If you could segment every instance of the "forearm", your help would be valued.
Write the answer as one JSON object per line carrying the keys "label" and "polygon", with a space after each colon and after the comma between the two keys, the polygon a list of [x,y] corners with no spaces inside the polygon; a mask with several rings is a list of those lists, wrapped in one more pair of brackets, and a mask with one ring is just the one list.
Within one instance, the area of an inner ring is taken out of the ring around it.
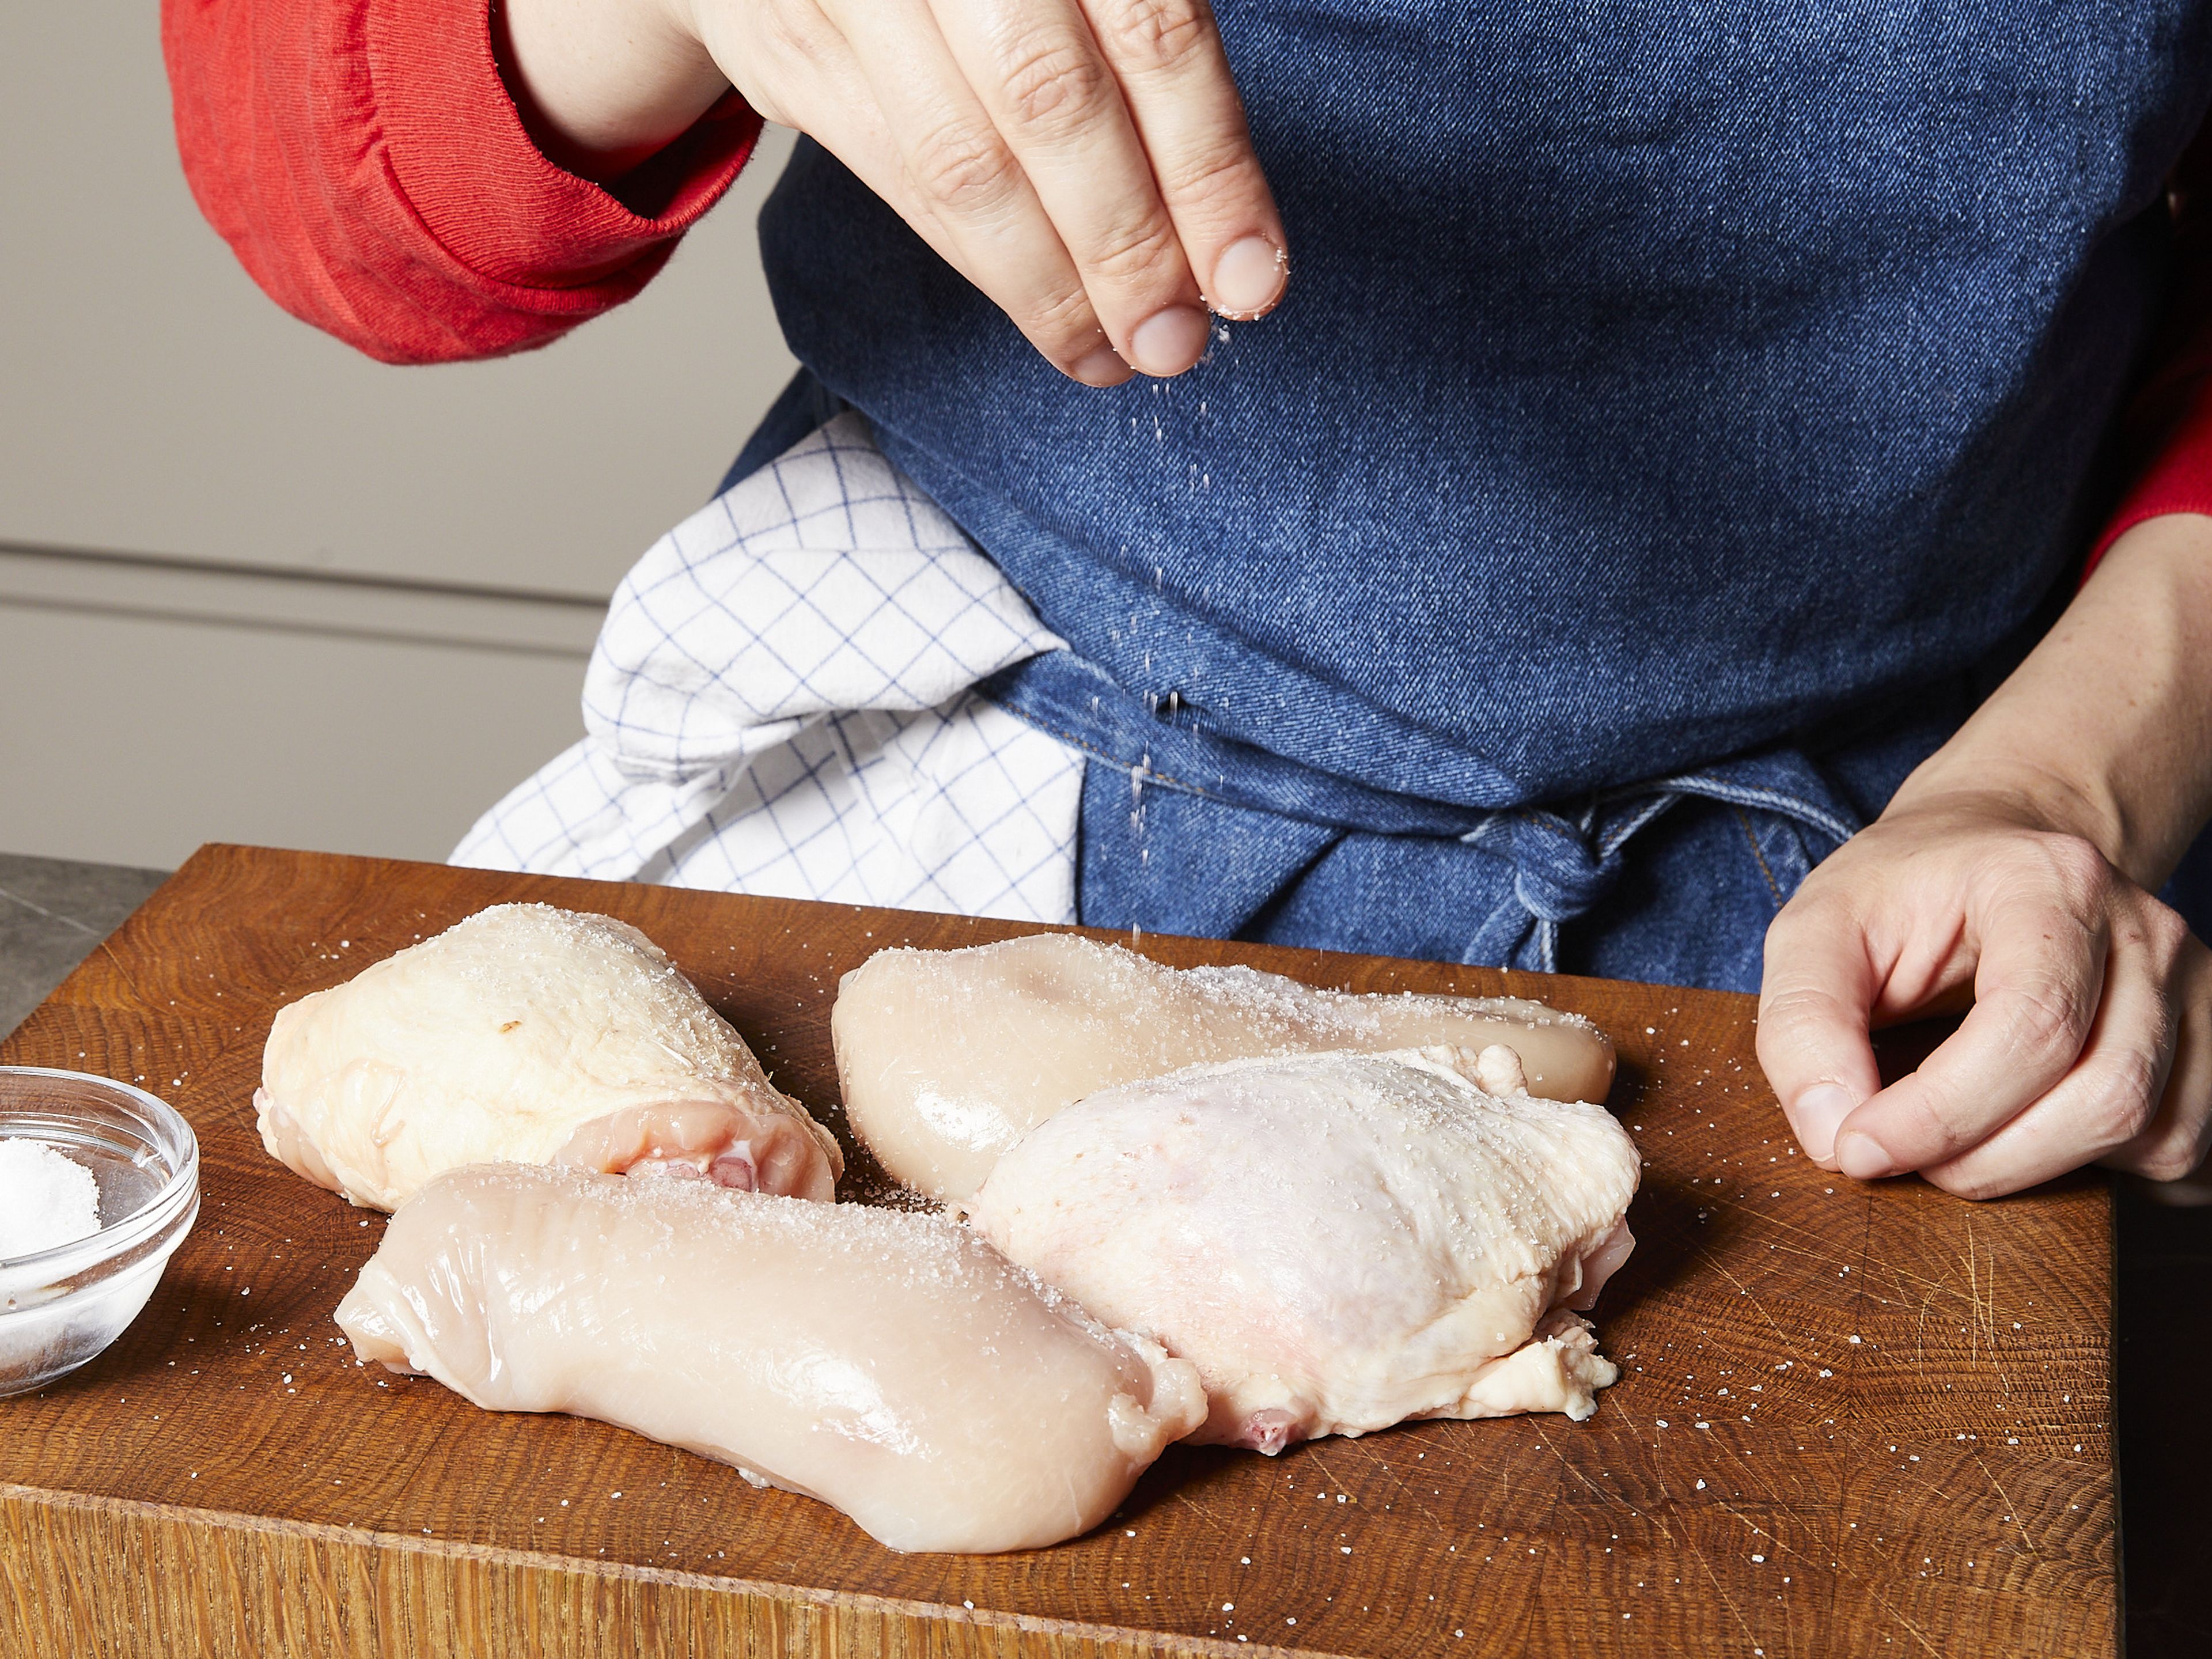
{"label": "forearm", "polygon": [[2130,879],[2155,890],[2212,813],[2212,518],[2176,513],[2138,524],[2116,542],[2048,635],[1951,740],[1908,779],[1894,805],[1907,807],[1955,793],[2007,796],[2047,827],[2083,836]]}
{"label": "forearm", "polygon": [[730,89],[729,82],[684,19],[688,13],[678,0],[501,0],[493,21],[512,91],[534,137],[552,160],[580,175],[604,183],[617,178],[682,135]]}

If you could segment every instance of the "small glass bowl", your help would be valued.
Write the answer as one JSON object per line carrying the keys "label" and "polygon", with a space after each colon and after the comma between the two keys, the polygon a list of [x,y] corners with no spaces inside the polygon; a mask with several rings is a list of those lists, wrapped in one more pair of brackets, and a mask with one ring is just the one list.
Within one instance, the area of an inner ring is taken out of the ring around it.
{"label": "small glass bowl", "polygon": [[173,1253],[191,1229],[198,1212],[198,1147],[190,1126],[173,1108],[143,1090],[92,1074],[33,1067],[0,1066],[0,1137],[40,1140],[90,1170],[98,1182],[100,1231],[73,1243],[0,1261],[0,1398],[35,1390],[87,1363],[109,1346],[144,1307]]}

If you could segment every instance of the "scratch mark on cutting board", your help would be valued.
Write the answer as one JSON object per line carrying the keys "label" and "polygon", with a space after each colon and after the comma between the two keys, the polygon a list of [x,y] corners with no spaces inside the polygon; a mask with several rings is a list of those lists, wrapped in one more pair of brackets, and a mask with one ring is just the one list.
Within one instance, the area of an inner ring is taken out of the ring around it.
{"label": "scratch mark on cutting board", "polygon": [[1752,1292],[1711,1251],[1700,1248],[1696,1254],[1712,1267],[1742,1294],[1758,1311],[1777,1339],[1785,1345],[1792,1344],[1793,1340],[1774,1319],[1761,1299]]}
{"label": "scratch mark on cutting board", "polygon": [[1995,1249],[1984,1256],[1978,1256],[1973,1233],[1973,1218],[1970,1210],[1965,1218],[1967,1236],[1969,1284],[1978,1347],[1984,1349],[1998,1378],[2002,1392],[2008,1398],[2010,1392],[2010,1377],[2003,1362],[1996,1333],[1998,1316]]}
{"label": "scratch mark on cutting board", "polygon": [[1617,1502],[1617,1495],[1599,1486],[1570,1460],[1562,1449],[1553,1443],[1541,1426],[1532,1424],[1540,1443],[1559,1462],[1560,1465],[1595,1496],[1609,1503]]}
{"label": "scratch mark on cutting board", "polygon": [[[1662,1498],[1672,1499],[1675,1496],[1657,1446],[1643,1439],[1650,1425],[1639,1425],[1629,1413],[1616,1406],[1622,1418],[1635,1437],[1633,1442],[1644,1462],[1650,1482]],[[1631,1505],[1629,1510],[1656,1527],[1661,1538],[1669,1544],[1675,1542],[1675,1535],[1662,1510],[1644,1510]]]}
{"label": "scratch mark on cutting board", "polygon": [[[1767,1540],[1777,1565],[1784,1565],[1783,1557],[1794,1557],[1799,1575],[1802,1575],[1810,1559],[1789,1543],[1778,1533],[1759,1524],[1723,1499],[1716,1498],[1717,1506],[1741,1524],[1753,1535]],[[1784,1632],[1789,1645],[1794,1650],[1797,1646],[1793,1626]],[[1790,1608],[1785,1599],[1785,1613]],[[1819,1563],[1811,1561],[1816,1571]]]}
{"label": "scratch mark on cutting board", "polygon": [[1979,1452],[1973,1453],[1975,1462],[2001,1499],[2020,1534],[2024,1547],[2031,1555],[2039,1555],[2039,1551],[2027,1531],[2024,1522],[2019,1519],[2022,1512],[2013,1502],[2003,1486],[1990,1468]]}
{"label": "scratch mark on cutting board", "polygon": [[1794,1235],[1812,1243],[1810,1249],[1806,1245],[1775,1243],[1772,1248],[1832,1261],[1836,1259],[1832,1238],[1820,1230],[1771,1214],[1752,1204],[1720,1196],[1717,1199],[1704,1199],[1701,1202],[1725,1204],[1754,1224],[1779,1235]]}
{"label": "scratch mark on cutting board", "polygon": [[126,988],[131,992],[135,998],[137,994],[137,986],[135,977],[125,961],[114,949],[112,937],[101,940],[100,949],[113,964]]}
{"label": "scratch mark on cutting board", "polygon": [[1755,1635],[1735,1600],[1729,1593],[1695,1538],[1686,1532],[1682,1540],[1705,1573],[1712,1588],[1740,1628],[1747,1643],[1756,1643]]}
{"label": "scratch mark on cutting board", "polygon": [[1340,1481],[1316,1451],[1309,1450],[1307,1460],[1328,1484],[1345,1497],[1346,1502],[1358,1502],[1358,1495]]}
{"label": "scratch mark on cutting board", "polygon": [[1443,1536],[1456,1535],[1431,1510],[1418,1492],[1384,1461],[1381,1450],[1370,1445],[1364,1438],[1356,1438],[1344,1443],[1339,1449],[1367,1456],[1371,1467],[1391,1481],[1393,1498],[1402,1498],[1420,1512]]}
{"label": "scratch mark on cutting board", "polygon": [[1715,1498],[1716,1506],[1736,1519],[1755,1535],[1766,1540],[1774,1546],[1777,1553],[1798,1553],[1775,1532],[1745,1516],[1723,1498]]}
{"label": "scratch mark on cutting board", "polygon": [[1919,1643],[1920,1646],[1936,1659],[1944,1659],[1944,1656],[1917,1625],[1885,1596],[1871,1580],[1863,1580],[1863,1584],[1869,1595]]}
{"label": "scratch mark on cutting board", "polygon": [[1206,1510],[1187,1495],[1179,1486],[1172,1492],[1177,1500],[1203,1520],[1211,1521]]}

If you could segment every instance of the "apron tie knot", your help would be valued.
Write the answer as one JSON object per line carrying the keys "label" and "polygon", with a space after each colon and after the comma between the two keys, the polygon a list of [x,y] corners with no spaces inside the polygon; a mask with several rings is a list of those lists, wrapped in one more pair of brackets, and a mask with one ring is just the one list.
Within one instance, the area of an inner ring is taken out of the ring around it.
{"label": "apron tie knot", "polygon": [[1514,892],[1533,918],[1555,926],[1585,914],[1612,891],[1623,869],[1620,841],[1594,846],[1589,823],[1578,823],[1553,810],[1528,807],[1504,816],[1504,839],[1515,869]]}

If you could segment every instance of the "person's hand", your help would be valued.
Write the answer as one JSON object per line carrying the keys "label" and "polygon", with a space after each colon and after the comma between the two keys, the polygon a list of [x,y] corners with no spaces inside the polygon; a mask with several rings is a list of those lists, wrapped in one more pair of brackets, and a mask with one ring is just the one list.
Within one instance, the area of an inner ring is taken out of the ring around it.
{"label": "person's hand", "polygon": [[[2212,1125],[2212,955],[2172,911],[2114,867],[2094,845],[2019,793],[1916,792],[1909,786],[1885,815],[1815,870],[1769,928],[1757,1051],[1805,1152],[1824,1166],[1863,1180],[1911,1171],[1961,1197],[1986,1198],[2021,1189],[2094,1160],[2163,1181],[2191,1174],[2203,1160]],[[1957,1006],[1972,995],[1965,1022],[1916,1072],[1882,1090],[1869,1041],[1869,1027]]]}
{"label": "person's hand", "polygon": [[[1757,1051],[1805,1152],[1826,1166],[1863,1179],[1912,1170],[1964,1197],[1995,1197],[2095,1160],[2163,1181],[2181,1178],[2203,1162],[2212,1109],[2212,954],[2153,896],[2212,816],[2212,517],[2180,513],[2143,520],[2117,538],[2054,628],[1964,726],[1909,778],[1879,819],[1815,869],[1769,927]],[[1882,1090],[1869,1038],[1869,1026],[1963,1007],[1965,1022],[1916,1072]]]}
{"label": "person's hand", "polygon": [[821,142],[1012,320],[1044,356],[1077,380],[1099,386],[1188,370],[1206,349],[1210,308],[1234,319],[1261,316],[1279,300],[1286,278],[1286,241],[1206,0],[506,0],[507,54],[537,124],[601,178],[668,142],[732,83],[759,113]]}

